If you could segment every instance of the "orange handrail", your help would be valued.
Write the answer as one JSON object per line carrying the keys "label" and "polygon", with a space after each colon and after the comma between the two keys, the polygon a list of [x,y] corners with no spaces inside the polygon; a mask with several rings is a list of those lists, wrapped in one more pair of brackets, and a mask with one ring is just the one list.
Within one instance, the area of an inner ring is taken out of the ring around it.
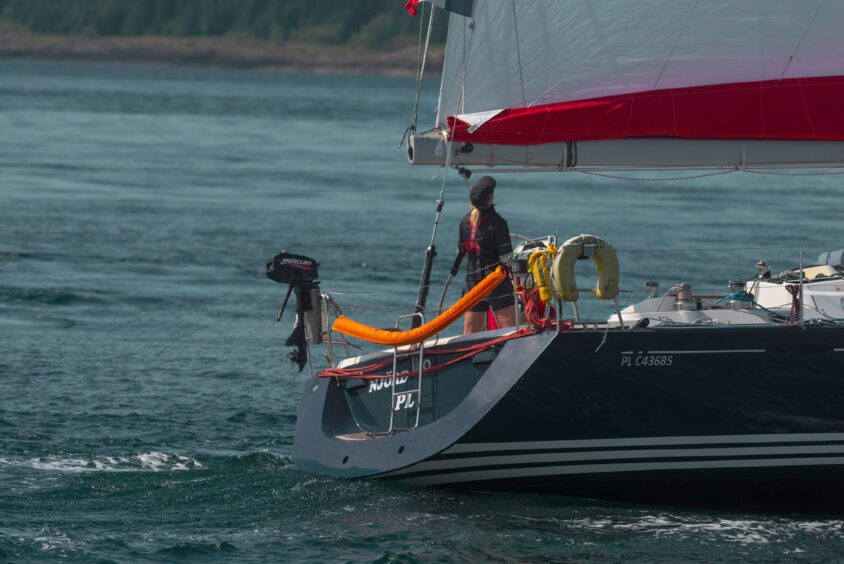
{"label": "orange handrail", "polygon": [[417,328],[403,331],[394,331],[376,328],[362,324],[345,316],[340,316],[334,321],[333,330],[344,334],[348,336],[384,345],[401,346],[420,342],[438,333],[450,325],[469,310],[473,306],[483,299],[507,277],[504,267],[499,266],[444,312],[435,318]]}

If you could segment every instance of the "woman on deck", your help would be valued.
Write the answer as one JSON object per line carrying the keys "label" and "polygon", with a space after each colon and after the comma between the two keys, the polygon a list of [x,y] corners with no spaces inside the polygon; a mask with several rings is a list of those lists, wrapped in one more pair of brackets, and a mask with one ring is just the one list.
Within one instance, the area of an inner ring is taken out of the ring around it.
{"label": "woman on deck", "polygon": [[[467,258],[466,282],[464,292],[472,288],[500,264],[508,263],[512,249],[508,224],[494,209],[494,191],[496,183],[492,177],[484,176],[469,191],[471,210],[460,222],[459,231],[459,250],[465,251]],[[484,299],[470,309],[464,316],[464,335],[485,330],[488,309],[492,309],[499,327],[507,327],[515,325],[515,309],[512,284],[508,277],[500,284]]]}

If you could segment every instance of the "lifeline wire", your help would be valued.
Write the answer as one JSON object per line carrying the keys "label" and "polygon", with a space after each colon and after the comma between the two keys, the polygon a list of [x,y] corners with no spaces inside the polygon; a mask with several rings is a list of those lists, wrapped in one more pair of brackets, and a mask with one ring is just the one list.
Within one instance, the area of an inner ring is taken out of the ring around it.
{"label": "lifeline wire", "polygon": [[730,248],[700,248],[678,249],[616,249],[617,252],[642,252],[665,253],[681,253],[704,252],[723,252],[728,251],[732,252],[747,251],[774,250],[795,250],[800,249],[806,246],[824,246],[820,244],[814,245],[803,244],[805,245],[790,245],[774,246]]}

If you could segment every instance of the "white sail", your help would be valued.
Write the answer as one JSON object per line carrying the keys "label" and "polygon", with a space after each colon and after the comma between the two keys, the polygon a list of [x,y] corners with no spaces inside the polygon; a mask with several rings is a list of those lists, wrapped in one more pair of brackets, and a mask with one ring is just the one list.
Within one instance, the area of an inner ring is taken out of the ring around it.
{"label": "white sail", "polygon": [[[622,140],[633,143],[643,138],[754,140],[757,146],[762,141],[775,142],[793,157],[779,164],[798,166],[844,162],[844,151],[834,147],[844,140],[844,32],[844,0],[598,0],[476,0],[472,18],[451,15],[436,126],[457,142],[469,142],[482,151],[502,154],[501,146],[558,145],[561,152],[572,142]],[[832,142],[821,158],[799,148],[804,141]],[[724,166],[725,159],[687,158],[692,166]],[[746,147],[740,145],[726,161],[748,164]],[[662,166],[656,155],[641,166]],[[454,154],[458,163],[466,160],[462,154]]]}

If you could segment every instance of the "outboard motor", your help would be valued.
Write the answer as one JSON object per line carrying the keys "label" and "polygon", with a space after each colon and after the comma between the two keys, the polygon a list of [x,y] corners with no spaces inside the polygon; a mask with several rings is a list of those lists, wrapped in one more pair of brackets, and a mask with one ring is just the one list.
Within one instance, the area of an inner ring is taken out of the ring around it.
{"label": "outboard motor", "polygon": [[321,296],[318,278],[318,262],[311,258],[282,251],[266,262],[266,276],[277,283],[288,284],[288,290],[277,317],[279,322],[292,292],[296,294],[296,317],[293,331],[284,343],[297,348],[287,355],[294,363],[298,364],[300,373],[308,361],[307,342],[317,344],[322,342],[322,334],[320,308]]}

